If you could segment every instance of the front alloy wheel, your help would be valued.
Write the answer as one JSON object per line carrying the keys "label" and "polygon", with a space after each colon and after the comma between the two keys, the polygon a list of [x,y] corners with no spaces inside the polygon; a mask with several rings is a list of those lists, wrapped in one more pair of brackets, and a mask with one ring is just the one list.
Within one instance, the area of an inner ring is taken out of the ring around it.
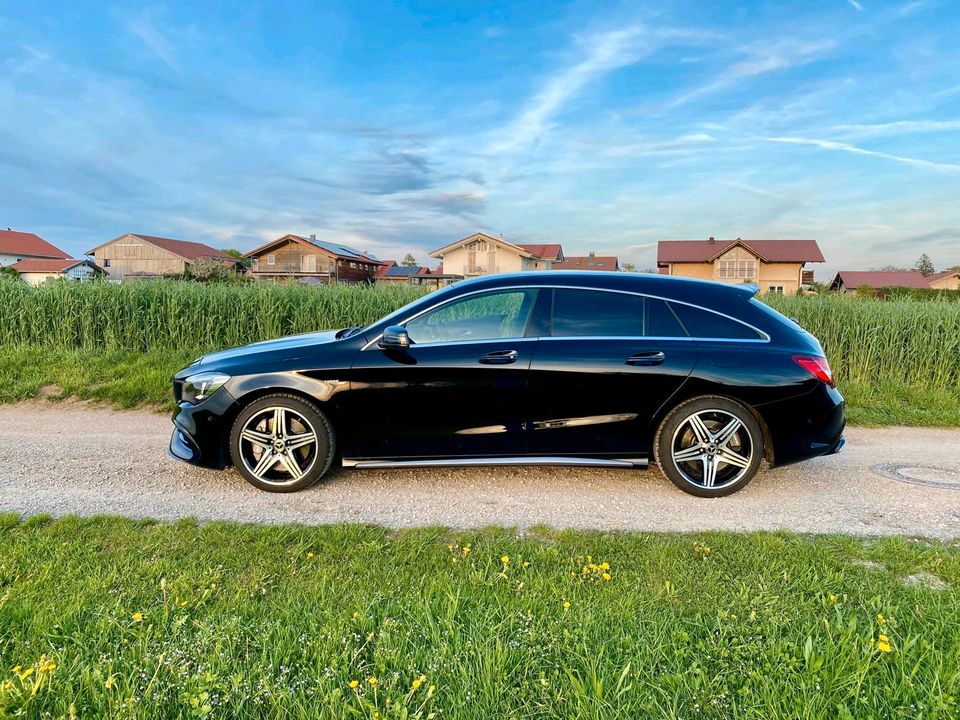
{"label": "front alloy wheel", "polygon": [[664,474],[682,490],[703,497],[717,497],[733,493],[747,484],[756,473],[763,458],[763,437],[759,425],[753,415],[740,404],[725,398],[700,398],[679,407],[666,419],[659,432],[656,440],[657,460]]}
{"label": "front alloy wheel", "polygon": [[316,482],[329,468],[333,455],[333,433],[325,416],[312,404],[296,396],[283,394],[267,396],[251,404],[240,413],[232,428],[230,442],[231,455],[235,466],[248,482],[261,489],[276,492],[290,492],[305,488]]}

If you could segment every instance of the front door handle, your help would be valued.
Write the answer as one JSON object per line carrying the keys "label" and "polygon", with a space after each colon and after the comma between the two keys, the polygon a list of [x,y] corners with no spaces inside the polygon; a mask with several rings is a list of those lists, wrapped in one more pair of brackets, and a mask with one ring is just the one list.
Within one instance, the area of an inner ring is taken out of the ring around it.
{"label": "front door handle", "polygon": [[652,366],[662,364],[665,360],[665,353],[661,351],[648,352],[637,353],[625,359],[625,364],[633,366]]}
{"label": "front door handle", "polygon": [[502,364],[510,364],[516,362],[518,358],[518,353],[514,350],[504,350],[500,351],[495,351],[485,354],[478,359],[481,364],[497,365]]}

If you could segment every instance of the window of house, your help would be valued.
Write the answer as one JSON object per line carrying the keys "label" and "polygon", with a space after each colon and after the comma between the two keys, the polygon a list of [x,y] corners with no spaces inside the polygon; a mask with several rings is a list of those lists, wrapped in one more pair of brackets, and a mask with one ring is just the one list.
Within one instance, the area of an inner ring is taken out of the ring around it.
{"label": "window of house", "polygon": [[276,257],[274,254],[271,254],[267,255],[267,264],[270,265],[275,265],[276,263]]}
{"label": "window of house", "polygon": [[644,297],[619,293],[585,290],[556,289],[554,296],[552,331],[552,337],[584,337],[588,336],[637,337],[643,335],[644,313]]}
{"label": "window of house", "polygon": [[538,292],[532,288],[499,292],[493,292],[452,301],[434,309],[408,322],[405,326],[413,343],[449,342],[524,337]]}
{"label": "window of house", "polygon": [[784,294],[784,286],[780,285],[772,285],[768,287],[768,293]]}
{"label": "window of house", "polygon": [[724,259],[718,261],[717,276],[718,279],[728,279],[751,280],[756,278],[757,274],[757,261],[754,259]]}
{"label": "window of house", "polygon": [[700,308],[673,302],[668,303],[682,324],[689,335],[694,338],[711,339],[761,339],[760,335],[752,328],[731,318]]}
{"label": "window of house", "polygon": [[107,258],[105,258],[104,261],[104,268],[111,267],[111,260]]}

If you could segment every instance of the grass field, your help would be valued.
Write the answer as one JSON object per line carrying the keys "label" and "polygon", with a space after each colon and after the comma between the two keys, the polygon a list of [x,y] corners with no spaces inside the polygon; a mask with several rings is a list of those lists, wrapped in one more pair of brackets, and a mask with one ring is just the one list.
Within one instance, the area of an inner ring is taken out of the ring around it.
{"label": "grass field", "polygon": [[777,534],[628,535],[538,531],[521,538],[501,529],[454,535],[439,529],[393,533],[361,525],[316,528],[148,523],[109,519],[28,520],[4,516],[0,527],[0,715],[29,717],[538,718],[955,718],[960,710],[960,557],[958,547],[893,539],[872,541]]}
{"label": "grass field", "polygon": [[[288,334],[368,323],[423,294],[421,289],[405,286],[334,286],[321,288],[269,285],[205,285],[172,281],[121,285],[52,283],[33,290],[22,283],[0,282],[0,316],[11,319],[0,330],[0,401],[13,401],[42,394],[99,399],[127,406],[149,404],[170,408],[170,376],[203,352]],[[767,297],[769,304],[800,322],[820,338],[847,401],[850,422],[869,425],[960,426],[960,302],[903,299],[886,301],[848,297]]]}

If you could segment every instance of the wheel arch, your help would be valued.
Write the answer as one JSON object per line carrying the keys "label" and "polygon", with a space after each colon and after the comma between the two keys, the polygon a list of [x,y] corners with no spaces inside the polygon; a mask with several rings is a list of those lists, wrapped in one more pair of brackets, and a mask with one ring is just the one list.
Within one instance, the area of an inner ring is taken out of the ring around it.
{"label": "wheel arch", "polygon": [[667,419],[677,410],[685,405],[704,398],[720,398],[739,404],[750,412],[757,422],[761,430],[764,450],[764,458],[772,466],[775,462],[773,439],[766,421],[763,416],[753,405],[734,394],[709,390],[687,395],[681,399],[665,403],[659,410],[652,421],[650,439],[651,455],[659,462],[657,455],[657,439],[662,428]]}

